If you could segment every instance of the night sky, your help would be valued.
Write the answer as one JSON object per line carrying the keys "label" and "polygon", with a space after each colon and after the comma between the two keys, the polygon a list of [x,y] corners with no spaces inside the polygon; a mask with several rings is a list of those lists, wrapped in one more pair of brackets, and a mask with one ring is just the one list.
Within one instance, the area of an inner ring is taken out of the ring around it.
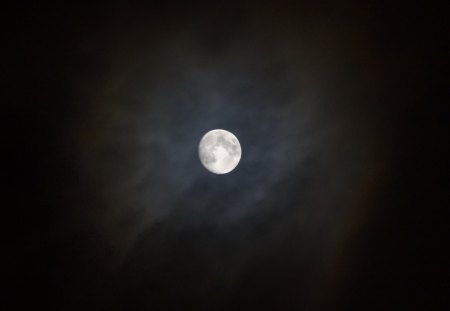
{"label": "night sky", "polygon": [[[4,270],[1,309],[102,310],[429,310],[450,305],[450,259],[447,255],[450,219],[439,212],[450,208],[448,165],[449,84],[445,80],[449,66],[448,8],[427,4],[389,2],[253,1],[232,2],[148,2],[145,6],[129,4],[82,5],[23,3],[6,12],[6,55],[3,59],[3,119],[6,126],[3,214]],[[242,147],[242,159],[235,170],[222,176],[210,173],[200,164],[197,147],[203,134],[218,127],[236,134]]]}

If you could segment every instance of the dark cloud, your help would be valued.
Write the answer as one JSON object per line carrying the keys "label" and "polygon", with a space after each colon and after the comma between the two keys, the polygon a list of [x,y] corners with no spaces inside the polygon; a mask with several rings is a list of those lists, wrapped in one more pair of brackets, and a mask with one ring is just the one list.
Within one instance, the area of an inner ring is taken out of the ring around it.
{"label": "dark cloud", "polygon": [[[420,108],[436,87],[426,80],[434,67],[429,57],[436,50],[425,21],[416,18],[419,9],[367,4],[331,5],[255,3],[245,1],[238,5],[195,4],[170,6],[126,7],[56,8],[45,10],[25,9],[16,37],[39,41],[26,53],[24,42],[16,38],[17,50],[30,57],[28,63],[11,67],[13,83],[19,79],[19,70],[27,74],[23,111],[13,108],[26,127],[21,130],[32,135],[25,143],[32,151],[28,156],[21,150],[26,166],[11,185],[31,194],[19,204],[28,206],[26,227],[39,233],[31,240],[19,237],[18,255],[24,256],[20,276],[32,273],[30,286],[12,285],[24,294],[39,292],[38,303],[61,310],[126,310],[165,309],[221,310],[240,309],[306,310],[389,309],[395,306],[428,306],[429,287],[420,284],[426,279],[418,251],[411,246],[417,241],[416,226],[428,193],[440,191],[440,180],[432,187],[419,186],[430,171],[411,172],[429,159],[421,150],[425,144],[417,136],[424,130],[436,130],[439,123],[422,119]],[[228,175],[214,175],[205,170],[198,159],[198,143],[205,132],[217,128],[227,129],[238,137],[243,149],[240,165]],[[34,20],[39,20],[36,31],[28,30]]]}

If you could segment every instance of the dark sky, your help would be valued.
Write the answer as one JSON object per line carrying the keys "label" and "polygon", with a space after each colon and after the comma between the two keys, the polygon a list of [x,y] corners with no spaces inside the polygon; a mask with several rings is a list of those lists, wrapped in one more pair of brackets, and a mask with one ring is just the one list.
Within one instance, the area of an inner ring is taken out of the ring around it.
{"label": "dark sky", "polygon": [[[7,135],[4,212],[6,289],[2,294],[3,310],[25,307],[50,310],[403,310],[428,310],[448,304],[450,259],[443,254],[448,245],[449,219],[439,213],[449,207],[448,150],[448,84],[443,78],[448,74],[449,54],[446,8],[431,4],[356,1],[334,3],[290,1],[242,1],[230,2],[150,2],[145,5],[48,5],[26,2],[7,12],[6,55],[3,59],[6,100],[2,103]],[[216,128],[228,129],[238,137],[244,151],[239,166],[227,175],[214,175],[202,168],[196,149],[203,134]]]}

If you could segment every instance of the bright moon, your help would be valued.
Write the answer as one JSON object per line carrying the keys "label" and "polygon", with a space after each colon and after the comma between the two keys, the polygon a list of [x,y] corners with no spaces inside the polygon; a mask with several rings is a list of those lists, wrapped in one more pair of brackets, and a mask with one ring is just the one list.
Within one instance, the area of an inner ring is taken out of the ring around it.
{"label": "bright moon", "polygon": [[206,169],[215,174],[225,174],[231,172],[239,163],[241,156],[241,147],[237,138],[231,133],[225,130],[217,129],[206,133],[201,140],[199,146],[199,157],[201,162]]}

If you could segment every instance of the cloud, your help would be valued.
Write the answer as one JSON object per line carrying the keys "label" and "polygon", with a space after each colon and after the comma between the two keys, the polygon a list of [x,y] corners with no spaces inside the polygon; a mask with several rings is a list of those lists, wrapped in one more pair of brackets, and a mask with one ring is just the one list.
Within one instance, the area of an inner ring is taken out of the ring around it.
{"label": "cloud", "polygon": [[[258,22],[251,21],[238,32],[217,41],[224,45],[217,51],[210,46],[215,41],[193,24],[164,38],[161,43],[145,42],[145,32],[139,32],[134,43],[121,37],[115,41],[116,53],[109,61],[108,75],[86,94],[91,105],[86,123],[80,126],[81,161],[85,178],[104,203],[102,211],[96,215],[104,237],[117,250],[113,265],[122,273],[110,286],[137,300],[145,299],[129,291],[142,287],[153,293],[152,299],[165,299],[158,287],[167,288],[183,283],[187,288],[175,289],[175,295],[211,295],[212,302],[219,298],[222,289],[235,299],[247,280],[254,282],[253,273],[260,273],[277,281],[288,274],[281,263],[264,273],[265,263],[284,258],[291,269],[301,269],[295,277],[299,289],[324,288],[333,282],[343,244],[366,210],[359,210],[376,184],[380,167],[374,160],[377,155],[369,137],[375,137],[369,126],[361,122],[354,102],[344,103],[346,89],[339,89],[332,83],[341,57],[340,48],[332,38],[334,31],[327,34],[320,30],[313,41],[303,31],[297,36],[289,27],[287,32],[279,25],[271,34],[254,30]],[[198,143],[206,131],[221,127],[235,134],[241,142],[243,153],[238,169],[227,175],[213,175],[202,167],[197,154]],[[324,51],[315,46],[319,41],[328,45]],[[126,286],[117,284],[124,278],[130,279]],[[311,277],[313,272],[324,280]]]}

